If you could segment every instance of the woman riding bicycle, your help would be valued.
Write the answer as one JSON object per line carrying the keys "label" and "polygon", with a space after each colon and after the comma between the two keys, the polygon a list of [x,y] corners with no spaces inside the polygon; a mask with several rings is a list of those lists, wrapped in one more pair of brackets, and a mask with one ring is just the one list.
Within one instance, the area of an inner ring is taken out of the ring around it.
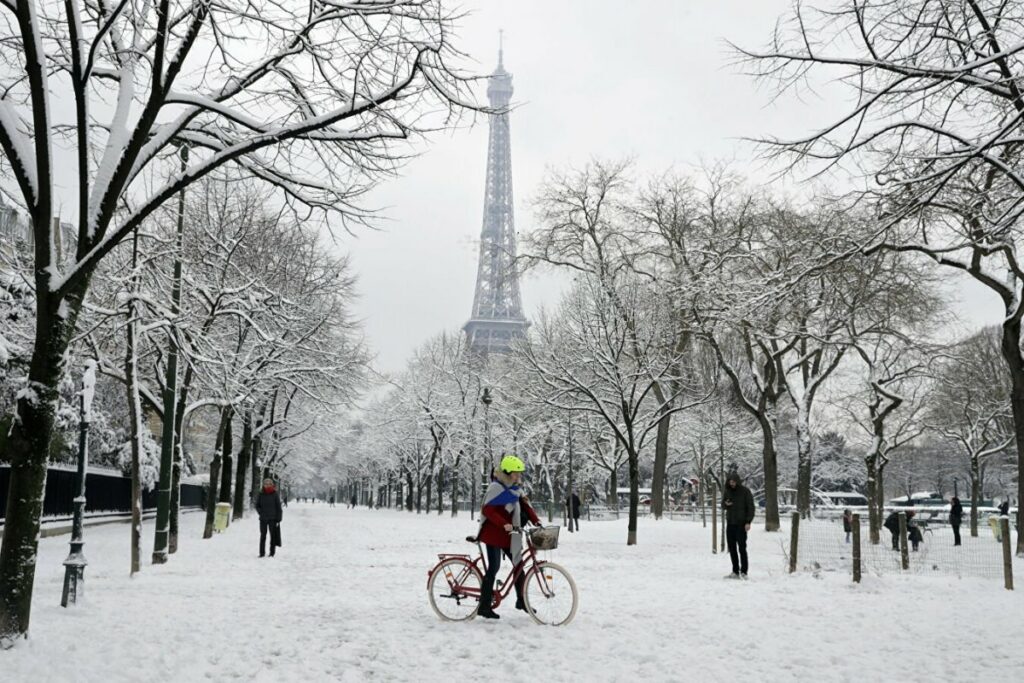
{"label": "woman riding bicycle", "polygon": [[[490,619],[501,618],[492,609],[494,584],[503,554],[515,563],[519,561],[521,553],[521,536],[516,535],[517,547],[513,549],[513,530],[519,528],[522,522],[522,514],[525,513],[533,524],[541,527],[541,522],[520,488],[520,482],[526,465],[517,456],[507,455],[502,460],[498,469],[493,472],[491,482],[485,494],[481,515],[481,525],[477,540],[485,545],[487,565],[481,588],[478,616]],[[516,609],[526,611],[523,596],[524,574],[516,579],[515,589],[517,598]]]}

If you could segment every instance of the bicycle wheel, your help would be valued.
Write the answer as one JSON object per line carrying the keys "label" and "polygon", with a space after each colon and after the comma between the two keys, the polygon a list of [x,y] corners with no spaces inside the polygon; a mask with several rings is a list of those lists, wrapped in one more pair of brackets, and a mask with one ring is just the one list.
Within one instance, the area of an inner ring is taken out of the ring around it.
{"label": "bicycle wheel", "polygon": [[482,582],[482,577],[478,569],[468,560],[461,558],[448,558],[438,565],[431,576],[428,587],[428,591],[431,607],[441,619],[451,621],[466,621],[476,616]]}
{"label": "bicycle wheel", "polygon": [[528,614],[539,624],[555,626],[567,625],[574,617],[578,607],[578,592],[575,582],[567,570],[557,564],[549,562],[543,562],[534,566],[527,577],[524,593],[524,599]]}

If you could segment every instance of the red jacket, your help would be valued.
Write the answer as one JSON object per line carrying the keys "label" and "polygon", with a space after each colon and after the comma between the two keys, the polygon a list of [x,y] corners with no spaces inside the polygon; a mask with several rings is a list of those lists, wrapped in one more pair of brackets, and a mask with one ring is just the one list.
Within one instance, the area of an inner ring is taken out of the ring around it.
{"label": "red jacket", "polygon": [[[511,549],[511,536],[504,528],[504,524],[513,524],[512,513],[508,511],[504,505],[486,505],[480,510],[484,520],[478,538],[482,543],[507,550]],[[540,521],[534,510],[524,498],[520,498],[519,502],[523,510],[525,510],[531,522],[540,526]]]}

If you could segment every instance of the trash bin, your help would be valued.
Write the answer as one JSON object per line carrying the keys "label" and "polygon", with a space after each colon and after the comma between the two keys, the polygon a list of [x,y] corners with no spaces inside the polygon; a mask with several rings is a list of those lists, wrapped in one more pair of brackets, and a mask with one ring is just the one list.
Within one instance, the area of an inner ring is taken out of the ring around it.
{"label": "trash bin", "polygon": [[231,509],[231,503],[217,503],[215,507],[214,530],[217,532],[222,532],[228,527]]}
{"label": "trash bin", "polygon": [[991,528],[996,541],[1001,543],[1001,532],[1000,517],[992,515],[988,519],[988,523]]}

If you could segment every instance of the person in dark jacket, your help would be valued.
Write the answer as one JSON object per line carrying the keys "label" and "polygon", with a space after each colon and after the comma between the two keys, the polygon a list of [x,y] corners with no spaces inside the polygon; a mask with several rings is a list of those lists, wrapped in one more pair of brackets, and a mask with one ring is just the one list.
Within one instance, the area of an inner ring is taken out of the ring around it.
{"label": "person in dark jacket", "polygon": [[575,530],[579,531],[580,500],[578,496],[575,492],[572,491],[566,502],[568,521],[568,531],[573,532],[573,527],[575,523]]}
{"label": "person in dark jacket", "polygon": [[[481,515],[481,526],[477,538],[485,547],[487,566],[482,583],[477,615],[487,619],[501,618],[493,610],[493,589],[503,554],[515,564],[521,560],[521,535],[512,533],[518,530],[523,515],[536,526],[541,526],[541,522],[520,488],[520,482],[525,466],[520,458],[507,454],[502,460],[498,469],[494,471],[491,482],[485,494]],[[525,574],[516,580],[515,589],[517,598],[516,609],[526,611],[523,595]]]}
{"label": "person in dark jacket", "polygon": [[265,557],[266,536],[269,529],[271,538],[270,556],[274,557],[276,548],[281,545],[280,526],[283,516],[281,498],[272,479],[268,478],[263,481],[263,486],[257,497],[255,504],[260,523],[260,538],[259,557]]}
{"label": "person in dark jacket", "polygon": [[1009,517],[1009,504],[1010,506],[1009,500],[1004,500],[998,507],[998,512],[999,516],[1004,516]]}
{"label": "person in dark jacket", "polygon": [[845,509],[843,513],[842,519],[845,536],[845,541],[847,544],[851,543],[852,525],[853,520],[852,517],[852,511],[849,509]]}
{"label": "person in dark jacket", "polygon": [[[893,550],[899,550],[899,512],[894,510],[886,519],[883,526],[891,532],[892,538],[892,546]],[[921,540],[920,533],[920,529],[911,526],[911,521],[915,516],[915,512],[912,510],[905,513],[908,525],[908,538],[914,545],[914,550],[917,550],[917,545]],[[916,542],[913,540],[917,538]]]}
{"label": "person in dark jacket", "polygon": [[748,573],[747,536],[755,515],[755,507],[752,494],[742,483],[738,474],[733,473],[728,476],[723,494],[722,505],[726,518],[726,537],[733,571],[727,578],[746,579]]}
{"label": "person in dark jacket", "polygon": [[952,528],[954,536],[954,546],[960,546],[961,542],[960,529],[963,517],[963,507],[959,498],[955,496],[951,500],[951,505],[949,515],[949,522]]}

